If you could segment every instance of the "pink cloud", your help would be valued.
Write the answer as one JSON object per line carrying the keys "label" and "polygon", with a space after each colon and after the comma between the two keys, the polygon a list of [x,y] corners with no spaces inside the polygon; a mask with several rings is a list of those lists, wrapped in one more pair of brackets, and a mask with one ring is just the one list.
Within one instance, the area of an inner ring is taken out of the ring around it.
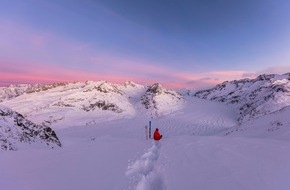
{"label": "pink cloud", "polygon": [[[122,83],[128,80],[131,80],[135,82],[146,83],[152,82],[146,78],[138,77],[129,77],[123,74],[112,74],[94,71],[85,71],[78,69],[69,68],[57,65],[49,65],[45,63],[33,62],[27,62],[16,60],[11,60],[8,62],[0,61],[1,66],[0,73],[0,85],[6,85],[16,83],[43,83],[66,82],[78,81],[95,80],[105,80],[116,83]],[[19,63],[21,65],[19,68]]]}
{"label": "pink cloud", "polygon": [[[136,65],[135,61],[124,59],[122,60],[118,59],[114,60],[114,56],[112,61],[116,61],[118,64],[116,68],[122,71],[118,72],[88,71],[66,67],[58,65],[48,65],[47,63],[27,62],[17,60],[11,61],[5,64],[5,62],[0,62],[3,67],[0,72],[0,80],[2,85],[9,82],[14,83],[46,83],[59,82],[74,81],[97,80],[106,80],[111,82],[122,83],[128,80],[143,84],[151,84],[157,82],[161,83],[168,88],[196,88],[211,87],[226,80],[232,80],[242,78],[242,75],[247,72],[239,71],[219,71],[195,74],[187,72],[178,71],[164,67],[153,65],[140,61]],[[23,65],[20,67],[16,65]]]}
{"label": "pink cloud", "polygon": [[33,46],[39,47],[44,46],[48,43],[49,43],[50,38],[50,34],[46,33],[42,33],[44,34],[34,35],[30,36],[30,39],[28,39]]}
{"label": "pink cloud", "polygon": [[173,74],[172,77],[175,78],[175,82],[176,81],[174,86],[176,86],[180,88],[186,88],[201,89],[210,88],[216,85],[225,81],[235,80],[239,80],[240,79],[245,78],[244,75],[249,72],[243,71],[209,71],[211,72],[198,73],[192,74],[194,73],[182,72],[178,72]]}
{"label": "pink cloud", "polygon": [[99,80],[107,80],[112,82],[121,83],[128,80],[143,84],[149,84],[159,82],[168,88],[198,88],[212,86],[226,80],[241,79],[247,72],[243,71],[215,71],[200,73],[194,73],[173,69],[166,66],[162,66],[158,63],[153,61],[137,58],[132,56],[128,57],[122,56],[114,52],[92,48],[90,44],[76,41],[57,36],[46,31],[41,31],[16,23],[0,20],[0,41],[1,45],[0,50],[0,85],[6,85],[10,83],[46,83],[72,81]]}
{"label": "pink cloud", "polygon": [[278,66],[269,67],[265,69],[264,69],[261,71],[257,72],[257,75],[262,74],[281,74],[290,73],[290,66],[288,65],[276,65]]}
{"label": "pink cloud", "polygon": [[[117,82],[124,80],[124,77],[120,76],[111,76],[109,77],[103,74],[99,73],[94,73],[84,72],[77,70],[68,70],[65,68],[55,67],[52,67],[48,68],[38,68],[30,69],[29,72],[23,71],[22,73],[18,73],[10,72],[7,73],[0,71],[0,80],[2,85],[9,83],[7,82],[14,83],[44,83],[65,82],[79,81],[92,80],[105,80],[109,79],[110,81]],[[56,72],[51,72],[51,70],[53,70]]]}

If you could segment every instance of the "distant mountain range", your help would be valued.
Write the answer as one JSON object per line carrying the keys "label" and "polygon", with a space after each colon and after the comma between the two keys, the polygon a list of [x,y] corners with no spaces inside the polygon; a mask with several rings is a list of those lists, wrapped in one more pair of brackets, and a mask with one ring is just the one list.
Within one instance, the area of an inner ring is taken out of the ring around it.
{"label": "distant mountain range", "polygon": [[79,82],[73,83],[61,83],[50,85],[12,85],[8,87],[0,87],[0,98],[1,104],[11,108],[37,124],[46,126],[58,124],[64,126],[69,125],[73,122],[76,125],[84,125],[112,119],[124,118],[130,118],[139,115],[150,118],[168,114],[182,108],[184,101],[181,94],[177,92],[163,88],[160,84],[155,84],[148,86],[139,85],[132,82],[127,82],[123,84],[114,84],[104,81],[88,81],[83,83]]}
{"label": "distant mountain range", "polygon": [[[213,101],[222,102],[234,107],[237,113],[240,126],[247,122],[257,120],[263,116],[267,116],[269,122],[276,126],[280,125],[284,125],[288,122],[275,120],[278,116],[272,115],[282,112],[285,116],[285,110],[290,110],[290,74],[282,75],[261,75],[255,79],[244,79],[224,82],[211,89],[196,92],[189,90],[169,90],[164,88],[158,83],[148,86],[133,83],[129,81],[123,84],[113,84],[106,81],[92,81],[69,83],[58,83],[50,85],[43,85],[39,84],[33,85],[28,84],[16,85],[12,85],[8,87],[0,87],[0,124],[1,130],[0,137],[0,141],[2,149],[17,149],[16,142],[33,142],[37,141],[46,143],[50,146],[62,146],[53,130],[50,127],[64,128],[70,126],[77,126],[92,125],[103,122],[120,119],[139,117],[150,119],[164,116],[183,109],[185,105],[190,104],[186,99],[196,97]],[[233,130],[225,133],[232,134]]]}

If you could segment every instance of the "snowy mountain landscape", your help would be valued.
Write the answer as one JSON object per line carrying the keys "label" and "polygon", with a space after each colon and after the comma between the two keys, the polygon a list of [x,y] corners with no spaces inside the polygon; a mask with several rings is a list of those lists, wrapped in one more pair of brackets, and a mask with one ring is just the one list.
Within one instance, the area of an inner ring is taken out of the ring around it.
{"label": "snowy mountain landscape", "polygon": [[[237,131],[244,133],[248,133],[248,135],[253,136],[259,133],[257,137],[281,135],[285,135],[285,133],[275,133],[275,131],[279,129],[287,131],[287,127],[290,123],[290,121],[287,117],[290,107],[290,73],[282,75],[261,75],[255,79],[245,79],[237,81],[228,81],[218,85],[214,88],[197,92],[194,96],[201,98],[225,103],[235,108],[238,112],[238,117],[239,125],[233,128]],[[234,129],[232,129],[226,134],[232,133]],[[253,130],[249,133],[244,130]],[[284,137],[288,140],[288,135]],[[256,127],[249,127],[251,126],[258,126]]]}
{"label": "snowy mountain landscape", "polygon": [[[0,155],[0,189],[15,190],[59,190],[100,189],[174,190],[180,189],[225,190],[288,190],[290,186],[290,116],[290,74],[282,75],[261,75],[255,79],[246,79],[224,82],[211,89],[196,92],[189,90],[168,90],[158,83],[148,86],[127,82],[123,84],[113,84],[106,81],[92,81],[68,83],[60,83],[49,85],[11,85],[7,87],[0,87]],[[156,142],[147,138],[145,126],[149,127],[149,121],[152,121],[152,131],[158,127],[163,137],[162,141]]]}

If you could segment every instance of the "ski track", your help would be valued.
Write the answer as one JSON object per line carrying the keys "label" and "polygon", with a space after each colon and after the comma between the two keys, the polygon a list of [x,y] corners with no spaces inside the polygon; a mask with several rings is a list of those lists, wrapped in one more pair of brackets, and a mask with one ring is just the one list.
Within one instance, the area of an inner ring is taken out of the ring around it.
{"label": "ski track", "polygon": [[165,184],[162,173],[160,170],[161,169],[157,162],[159,157],[159,152],[161,145],[159,142],[154,142],[153,146],[146,151],[141,157],[132,164],[129,164],[126,174],[130,179],[130,182],[131,186],[135,186],[128,189],[132,189],[131,188],[138,190],[165,190]]}

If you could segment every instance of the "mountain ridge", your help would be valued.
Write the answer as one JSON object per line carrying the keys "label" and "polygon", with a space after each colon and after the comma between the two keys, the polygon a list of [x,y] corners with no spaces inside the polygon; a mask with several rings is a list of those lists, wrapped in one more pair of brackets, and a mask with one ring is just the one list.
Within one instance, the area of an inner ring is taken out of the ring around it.
{"label": "mountain ridge", "polygon": [[[123,84],[115,84],[105,81],[85,81],[87,82],[64,83],[40,87],[38,85],[34,88],[30,86],[21,85],[17,91],[14,86],[7,87],[10,90],[2,91],[2,100],[2,104],[19,112],[29,119],[38,124],[45,125],[53,125],[65,120],[75,120],[74,117],[78,118],[76,122],[80,125],[88,123],[95,123],[99,121],[122,118],[130,118],[135,116],[139,113],[149,118],[156,117],[168,114],[182,108],[184,101],[179,93],[165,89],[158,82],[150,86],[143,86],[129,81]],[[20,93],[14,93],[15,96],[3,94],[7,92],[22,92]]]}
{"label": "mountain ridge", "polygon": [[289,105],[290,105],[290,72],[282,75],[276,75],[272,74],[268,75],[261,75],[254,79],[245,79],[230,81],[226,81],[210,89],[206,90],[199,91],[194,94],[196,97],[213,101],[223,102],[234,107],[238,110],[240,117],[237,119],[241,122],[245,122],[280,110]]}
{"label": "mountain ridge", "polygon": [[[58,83],[47,85],[23,85],[12,85],[8,87],[0,87],[0,102],[4,103],[23,95],[34,94],[42,94],[55,92],[60,94],[61,96],[53,102],[51,106],[57,107],[78,108],[88,112],[93,111],[97,109],[119,113],[126,113],[132,116],[136,111],[134,107],[145,107],[149,115],[155,117],[170,113],[167,108],[173,105],[176,109],[181,109],[184,102],[183,97],[192,95],[196,97],[213,101],[223,102],[234,107],[239,113],[238,121],[241,123],[247,121],[272,113],[290,105],[290,72],[283,75],[271,74],[263,74],[254,79],[243,79],[223,82],[210,89],[194,92],[188,89],[187,93],[183,93],[179,90],[168,90],[162,87],[161,83],[155,83],[149,86],[137,84],[129,80],[123,84],[115,84],[105,81],[92,81],[68,83]],[[138,97],[134,97],[134,91],[138,92]],[[46,105],[35,109],[43,109]],[[136,101],[130,104],[132,98]],[[165,99],[167,103],[161,102]],[[83,101],[83,105],[79,104]]]}
{"label": "mountain ridge", "polygon": [[[15,86],[10,86],[9,90],[2,91],[2,93],[9,91],[8,95],[2,95],[2,105],[9,107],[18,112],[28,119],[39,125],[60,128],[64,128],[72,125],[77,126],[94,125],[115,120],[128,119],[136,117],[140,117],[144,120],[158,119],[171,114],[181,114],[188,111],[183,108],[197,105],[192,104],[190,98],[197,98],[224,103],[236,110],[238,117],[239,126],[251,125],[248,122],[267,116],[269,121],[267,125],[272,126],[272,123],[281,123],[285,126],[288,122],[277,121],[270,114],[280,114],[281,110],[290,105],[290,73],[282,75],[261,75],[254,79],[245,79],[230,81],[226,81],[210,89],[201,91],[181,90],[168,90],[158,83],[147,86],[128,81],[123,84],[115,84],[105,81],[92,81],[68,83],[62,83],[41,87],[37,84],[34,88],[30,86],[20,85],[17,91]],[[12,92],[20,92],[14,96],[9,95]],[[26,91],[22,89],[30,89]]]}
{"label": "mountain ridge", "polygon": [[0,125],[1,129],[0,134],[0,149],[5,150],[18,150],[21,145],[28,144],[35,144],[39,143],[43,146],[44,144],[51,148],[61,147],[61,143],[58,138],[55,132],[49,127],[37,125],[26,119],[20,114],[4,106],[0,105]]}

